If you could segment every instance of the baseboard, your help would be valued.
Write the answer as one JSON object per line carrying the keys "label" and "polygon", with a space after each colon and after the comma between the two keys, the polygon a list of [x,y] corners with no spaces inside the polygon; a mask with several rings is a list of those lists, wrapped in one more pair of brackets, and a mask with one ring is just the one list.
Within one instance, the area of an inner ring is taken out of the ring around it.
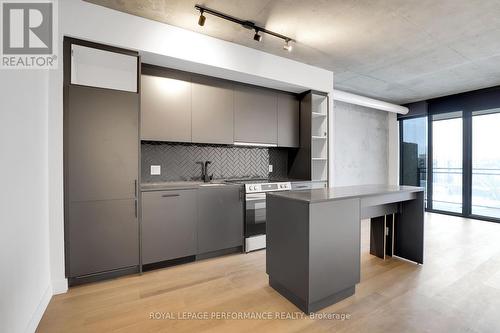
{"label": "baseboard", "polygon": [[51,299],[52,295],[52,289],[50,285],[49,285],[43,295],[35,311],[32,316],[25,332],[35,332],[42,317]]}
{"label": "baseboard", "polygon": [[68,291],[68,281],[65,277],[65,279],[55,280],[52,281],[52,289],[53,295],[55,295],[65,293]]}

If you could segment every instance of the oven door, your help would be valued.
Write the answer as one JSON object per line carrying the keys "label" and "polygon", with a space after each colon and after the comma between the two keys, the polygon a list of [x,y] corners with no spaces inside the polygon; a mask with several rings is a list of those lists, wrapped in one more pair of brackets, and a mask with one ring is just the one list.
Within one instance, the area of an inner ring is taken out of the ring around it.
{"label": "oven door", "polygon": [[252,193],[250,194],[246,194],[245,199],[245,237],[249,237],[257,235],[264,235],[266,232],[266,193]]}

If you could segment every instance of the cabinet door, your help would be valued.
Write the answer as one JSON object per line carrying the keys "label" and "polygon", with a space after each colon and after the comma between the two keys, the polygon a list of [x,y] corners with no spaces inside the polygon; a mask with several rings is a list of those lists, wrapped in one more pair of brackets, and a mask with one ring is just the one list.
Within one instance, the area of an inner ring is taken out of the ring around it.
{"label": "cabinet door", "polygon": [[137,92],[137,77],[138,73],[137,69],[138,57],[75,44],[71,44],[71,84],[74,84],[133,92]]}
{"label": "cabinet door", "polygon": [[299,147],[299,100],[293,95],[281,93],[278,96],[278,146],[287,147]]}
{"label": "cabinet door", "polygon": [[123,200],[106,200],[75,202],[69,204],[68,218],[70,222],[68,226],[67,244],[69,252],[69,277],[75,277],[139,265],[139,229],[137,219],[135,215],[135,199],[127,199]]}
{"label": "cabinet door", "polygon": [[211,78],[201,77],[193,78],[192,89],[192,141],[201,143],[232,144],[234,141],[234,120],[233,85],[225,81]]}
{"label": "cabinet door", "polygon": [[178,191],[164,191],[142,192],[142,256],[143,264],[147,264],[167,260],[188,256],[196,254],[196,237],[197,203],[196,190],[182,190]]}
{"label": "cabinet door", "polygon": [[224,249],[240,246],[243,244],[243,200],[240,187],[231,187],[222,188],[202,188],[198,190],[198,253],[201,254]]}
{"label": "cabinet door", "polygon": [[67,158],[67,197],[69,201],[107,200],[135,198],[135,182],[138,178],[139,94],[112,90],[71,85],[68,89],[68,106],[65,120],[66,124],[65,130]]}
{"label": "cabinet door", "polygon": [[141,75],[141,140],[183,142],[191,142],[191,84],[188,77],[181,79],[160,76],[148,75]]}
{"label": "cabinet door", "polygon": [[71,85],[67,89],[68,97],[65,115],[65,211],[67,262],[67,272],[69,277],[75,277],[139,265],[138,226],[136,214],[136,204],[135,181],[138,177],[138,146],[139,96],[135,93]]}
{"label": "cabinet door", "polygon": [[237,85],[235,88],[235,126],[234,130],[235,142],[259,143],[268,144],[277,144],[277,94],[267,89],[247,86]]}

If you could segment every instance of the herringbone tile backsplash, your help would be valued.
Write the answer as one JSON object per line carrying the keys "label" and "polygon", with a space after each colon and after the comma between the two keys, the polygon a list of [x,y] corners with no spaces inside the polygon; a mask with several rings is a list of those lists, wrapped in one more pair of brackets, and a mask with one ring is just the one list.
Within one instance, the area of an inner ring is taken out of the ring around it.
{"label": "herringbone tile backsplash", "polygon": [[[213,175],[215,179],[222,179],[252,177],[267,178],[287,178],[288,152],[287,148],[240,147],[235,146],[200,144],[176,143],[155,142],[145,141],[141,143],[142,175],[142,183],[169,181],[194,180],[200,179],[201,173],[201,166],[195,162],[202,161],[212,161],[208,168],[208,173]],[[150,175],[150,165],[161,165],[161,175]],[[273,164],[273,172],[269,174],[268,169],[269,164]]]}

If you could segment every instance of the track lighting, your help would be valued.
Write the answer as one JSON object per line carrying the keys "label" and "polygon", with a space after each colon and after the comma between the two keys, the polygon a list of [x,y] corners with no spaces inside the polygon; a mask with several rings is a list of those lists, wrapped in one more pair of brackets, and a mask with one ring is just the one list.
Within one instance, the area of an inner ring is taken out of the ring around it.
{"label": "track lighting", "polygon": [[199,26],[204,26],[206,18],[203,14],[208,13],[212,15],[223,19],[237,24],[247,29],[256,31],[252,39],[259,42],[262,40],[262,33],[268,34],[281,39],[285,42],[283,49],[289,52],[292,51],[292,47],[291,43],[296,41],[288,37],[272,31],[268,30],[263,27],[257,26],[254,22],[247,20],[243,20],[209,8],[199,5],[195,5],[194,8],[200,12],[200,16],[198,22]]}
{"label": "track lighting", "polygon": [[198,25],[200,26],[204,26],[206,19],[206,18],[203,14],[203,10],[200,11],[200,16],[198,21]]}
{"label": "track lighting", "polygon": [[285,45],[284,43],[283,49],[289,52],[293,51],[292,50],[292,46],[290,42],[290,40],[286,40]]}
{"label": "track lighting", "polygon": [[253,39],[258,42],[260,42],[262,39],[262,35],[260,35],[258,30],[254,30],[256,31],[254,36]]}

